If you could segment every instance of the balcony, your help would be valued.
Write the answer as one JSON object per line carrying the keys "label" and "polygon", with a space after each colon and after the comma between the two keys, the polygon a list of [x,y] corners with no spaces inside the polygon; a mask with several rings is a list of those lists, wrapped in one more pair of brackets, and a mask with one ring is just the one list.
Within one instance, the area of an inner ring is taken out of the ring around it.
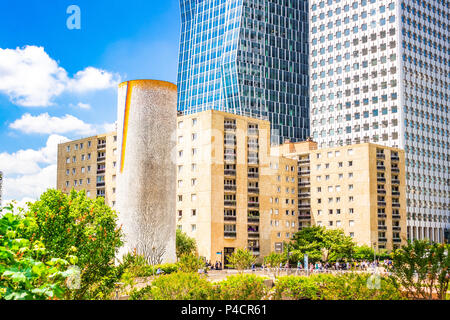
{"label": "balcony", "polygon": [[260,221],[260,217],[258,216],[248,216],[248,223],[259,223]]}
{"label": "balcony", "polygon": [[236,176],[236,170],[230,169],[225,169],[224,171],[224,175],[227,176]]}
{"label": "balcony", "polygon": [[259,147],[257,143],[250,143],[246,146],[248,146],[248,149],[258,149],[258,147]]}
{"label": "balcony", "polygon": [[309,220],[311,219],[311,215],[299,215],[299,220]]}
{"label": "balcony", "polygon": [[236,155],[225,155],[224,157],[224,161],[227,162],[235,162],[236,160]]}
{"label": "balcony", "polygon": [[385,225],[378,225],[378,230],[387,230],[387,226]]}
{"label": "balcony", "polygon": [[257,187],[248,187],[248,193],[257,194],[259,194],[259,188]]}
{"label": "balcony", "polygon": [[98,169],[97,172],[97,174],[104,174],[106,170],[104,169]]}
{"label": "balcony", "polygon": [[298,196],[300,199],[304,199],[309,198],[311,197],[311,193],[302,193],[298,194]]}
{"label": "balcony", "polygon": [[260,247],[248,247],[248,250],[254,254],[257,255],[259,255],[260,249]]}
{"label": "balcony", "polygon": [[300,164],[309,164],[310,163],[310,159],[301,159],[297,162]]}
{"label": "balcony", "polygon": [[401,219],[401,215],[399,214],[392,214],[392,219]]}
{"label": "balcony", "polygon": [[226,231],[224,233],[224,238],[236,238],[236,232],[232,232]]}
{"label": "balcony", "polygon": [[398,161],[401,159],[397,156],[391,156],[391,161]]}
{"label": "balcony", "polygon": [[401,172],[399,171],[401,170],[397,167],[391,167],[391,171],[397,173]]}
{"label": "balcony", "polygon": [[377,193],[380,194],[386,194],[386,190],[382,189],[377,189]]}
{"label": "balcony", "polygon": [[391,182],[393,184],[399,185],[400,184],[400,180],[398,179],[392,179]]}
{"label": "balcony", "polygon": [[98,187],[96,188],[100,187],[104,187],[105,186],[105,182],[97,182],[96,186]]}
{"label": "balcony", "polygon": [[235,192],[236,190],[236,185],[224,185],[224,190],[227,191],[231,191]]}
{"label": "balcony", "polygon": [[223,125],[225,126],[224,127],[225,131],[235,131],[237,127],[236,124],[227,123]]}
{"label": "balcony", "polygon": [[236,216],[224,216],[224,221],[231,222],[236,221]]}
{"label": "balcony", "polygon": [[378,238],[378,242],[387,242],[387,238]]}
{"label": "balcony", "polygon": [[402,241],[401,238],[393,238],[393,242],[398,243],[400,243]]}
{"label": "balcony", "polygon": [[104,162],[106,160],[106,156],[101,156],[103,157],[98,157],[97,160],[97,162]]}
{"label": "balcony", "polygon": [[104,144],[98,144],[97,147],[98,150],[103,149],[107,148],[106,147],[106,143],[102,143]]}
{"label": "balcony", "polygon": [[377,165],[377,170],[384,171],[386,168],[384,165]]}
{"label": "balcony", "polygon": [[310,175],[310,172],[312,171],[308,170],[303,170],[298,172],[300,176],[301,175]]}
{"label": "balcony", "polygon": [[383,153],[377,153],[376,156],[377,159],[385,159],[385,154]]}
{"label": "balcony", "polygon": [[251,179],[258,179],[259,177],[259,173],[255,172],[248,172],[248,178]]}
{"label": "balcony", "polygon": [[394,231],[400,231],[401,229],[401,227],[399,226],[393,226],[392,229]]}
{"label": "balcony", "polygon": [[392,191],[392,196],[400,196],[400,191]]}
{"label": "balcony", "polygon": [[248,135],[250,136],[254,136],[259,134],[259,130],[256,128],[248,128]]}
{"label": "balcony", "polygon": [[236,140],[224,140],[224,145],[227,146],[235,147],[236,145]]}
{"label": "balcony", "polygon": [[251,164],[257,165],[259,162],[258,158],[254,157],[250,158],[248,158],[248,164],[253,165]]}
{"label": "balcony", "polygon": [[302,187],[305,186],[310,186],[311,182],[310,184],[310,181],[302,181],[297,184]]}
{"label": "balcony", "polygon": [[227,207],[236,207],[236,200],[224,200],[224,206]]}
{"label": "balcony", "polygon": [[378,213],[378,218],[387,218],[387,215],[383,213]]}
{"label": "balcony", "polygon": [[377,177],[377,182],[384,183],[386,182],[386,178],[382,177]]}
{"label": "balcony", "polygon": [[307,209],[311,208],[311,204],[300,204],[299,203],[298,208],[303,209]]}
{"label": "balcony", "polygon": [[259,231],[248,231],[248,238],[259,238]]}
{"label": "balcony", "polygon": [[259,202],[250,202],[249,200],[248,205],[248,207],[251,208],[259,208]]}
{"label": "balcony", "polygon": [[392,203],[392,207],[395,208],[400,208],[401,207],[400,203]]}
{"label": "balcony", "polygon": [[377,202],[378,206],[386,206],[386,201],[379,201]]}

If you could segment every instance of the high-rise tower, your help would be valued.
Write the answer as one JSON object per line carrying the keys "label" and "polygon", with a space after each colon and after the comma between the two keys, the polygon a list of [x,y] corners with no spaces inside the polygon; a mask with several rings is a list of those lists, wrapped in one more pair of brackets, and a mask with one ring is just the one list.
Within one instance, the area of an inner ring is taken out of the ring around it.
{"label": "high-rise tower", "polygon": [[[320,148],[365,142],[371,142],[404,149],[406,153],[407,217],[407,232],[410,239],[428,239],[442,243],[445,232],[449,227],[449,135],[448,112],[450,88],[450,2],[446,0],[388,0],[311,0],[310,5],[310,26],[311,48],[310,68],[311,78],[311,133]],[[393,208],[386,208],[387,212],[391,212]]]}
{"label": "high-rise tower", "polygon": [[308,59],[308,1],[304,0],[180,0],[182,24],[180,47],[178,81],[178,110],[184,114],[190,114],[208,110],[216,110],[263,119],[270,120],[272,131],[272,142],[279,143],[286,139],[293,141],[304,140],[309,136]]}

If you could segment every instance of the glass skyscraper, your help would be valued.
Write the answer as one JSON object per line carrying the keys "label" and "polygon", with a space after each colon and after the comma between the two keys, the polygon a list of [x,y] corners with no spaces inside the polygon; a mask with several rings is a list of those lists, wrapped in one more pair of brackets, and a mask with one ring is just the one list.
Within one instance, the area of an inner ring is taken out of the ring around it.
{"label": "glass skyscraper", "polygon": [[309,135],[309,126],[308,27],[308,1],[300,0],[180,0],[182,24],[179,60],[178,85],[178,111],[189,114],[212,109],[270,120],[272,132],[272,141],[276,143],[289,139],[293,141],[305,140]]}
{"label": "glass skyscraper", "polygon": [[[311,130],[313,138],[322,148],[348,144],[371,142],[404,149],[406,153],[407,232],[409,239],[428,239],[438,242],[444,241],[445,232],[450,227],[449,152],[449,118],[448,113],[450,90],[450,1],[444,0],[310,0],[311,44]],[[392,213],[393,208],[384,208],[387,214]]]}

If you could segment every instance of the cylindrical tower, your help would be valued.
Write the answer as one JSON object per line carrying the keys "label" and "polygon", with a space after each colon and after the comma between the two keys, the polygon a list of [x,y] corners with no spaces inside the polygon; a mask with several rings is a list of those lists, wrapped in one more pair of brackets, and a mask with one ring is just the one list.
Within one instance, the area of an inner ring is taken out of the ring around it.
{"label": "cylindrical tower", "polygon": [[126,82],[120,84],[118,92],[118,140],[117,189],[116,202],[119,220],[125,234],[125,246],[121,249],[119,259],[123,254],[136,250],[138,254],[144,255],[148,261],[153,264],[176,262],[175,241],[176,228],[175,224],[176,198],[176,165],[174,161],[176,149],[177,90],[176,85],[168,82],[149,80],[135,80]]}

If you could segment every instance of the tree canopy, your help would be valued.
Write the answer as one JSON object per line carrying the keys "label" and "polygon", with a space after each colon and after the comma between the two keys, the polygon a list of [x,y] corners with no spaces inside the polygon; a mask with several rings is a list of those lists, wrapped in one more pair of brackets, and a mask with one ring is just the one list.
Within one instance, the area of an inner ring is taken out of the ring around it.
{"label": "tree canopy", "polygon": [[338,229],[326,229],[325,227],[317,226],[313,226],[311,227],[304,228],[295,234],[292,241],[289,246],[289,250],[297,257],[303,257],[304,254],[308,254],[309,261],[314,262],[320,261],[327,262],[333,262],[351,256],[355,247],[355,244],[350,236],[346,236],[342,230]]}

